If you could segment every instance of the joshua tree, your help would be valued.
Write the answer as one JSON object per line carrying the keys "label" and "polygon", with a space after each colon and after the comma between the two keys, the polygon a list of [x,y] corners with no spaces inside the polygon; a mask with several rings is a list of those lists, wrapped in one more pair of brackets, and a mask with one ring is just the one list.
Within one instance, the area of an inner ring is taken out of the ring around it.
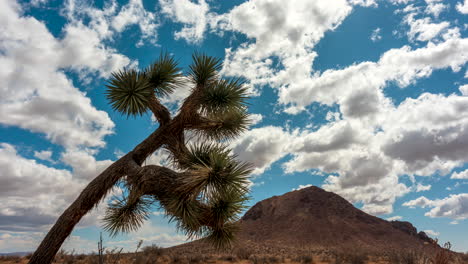
{"label": "joshua tree", "polygon": [[[227,141],[237,136],[248,127],[249,122],[246,104],[247,89],[240,79],[222,79],[218,74],[222,64],[219,59],[199,54],[192,55],[193,61],[186,76],[182,74],[175,60],[167,54],[162,54],[154,63],[144,70],[127,69],[113,73],[108,83],[106,94],[113,109],[127,116],[139,116],[150,110],[159,123],[157,129],[131,151],[115,162],[89,183],[79,196],[59,218],[32,256],[29,263],[40,264],[51,263],[55,255],[80,219],[101,201],[117,183],[122,183],[128,191],[126,196],[108,205],[104,219],[104,228],[114,235],[120,232],[127,232],[137,229],[148,216],[148,211],[153,202],[159,202],[169,219],[175,222],[178,228],[192,238],[204,238],[218,248],[230,246],[234,238],[237,217],[244,207],[247,196],[248,175],[251,169],[249,164],[236,161],[235,157],[226,145]],[[172,118],[169,110],[159,100],[184,85],[191,85],[191,93],[183,102],[176,115]],[[154,165],[143,166],[144,161],[157,150],[163,148],[169,153],[171,166],[166,167]],[[189,144],[185,138],[187,132],[197,135],[203,140]]]}

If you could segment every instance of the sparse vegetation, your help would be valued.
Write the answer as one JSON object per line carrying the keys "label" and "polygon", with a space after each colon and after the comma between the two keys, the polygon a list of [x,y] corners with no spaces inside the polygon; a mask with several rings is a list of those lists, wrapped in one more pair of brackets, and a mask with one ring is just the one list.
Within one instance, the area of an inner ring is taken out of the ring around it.
{"label": "sparse vegetation", "polygon": [[[243,249],[232,251],[236,254],[203,254],[196,252],[181,254],[171,249],[165,249],[155,245],[141,247],[143,249],[135,256],[135,252],[123,253],[119,250],[107,250],[103,256],[104,264],[169,264],[173,263],[188,264],[203,264],[207,263],[216,264],[226,264],[230,263],[245,264],[272,264],[276,263],[295,264],[410,264],[467,264],[467,254],[454,255],[448,249],[444,249],[431,256],[429,252],[419,251],[411,251],[403,252],[393,251],[390,253],[379,255],[375,255],[368,253],[361,249],[345,249],[330,250],[325,252],[318,250],[314,251],[309,249],[307,253],[296,253],[287,255],[283,252],[276,255],[254,254],[249,250]],[[97,254],[86,255],[80,254],[74,254],[74,252],[59,251],[53,263],[68,264],[98,264],[99,258]],[[0,258],[0,263],[5,264],[11,264],[18,263],[23,264],[27,261],[26,257],[5,256]]]}

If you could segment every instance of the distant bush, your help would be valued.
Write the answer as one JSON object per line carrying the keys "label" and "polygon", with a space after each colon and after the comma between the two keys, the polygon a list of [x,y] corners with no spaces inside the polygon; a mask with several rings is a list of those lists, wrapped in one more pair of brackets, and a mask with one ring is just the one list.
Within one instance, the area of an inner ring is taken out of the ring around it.
{"label": "distant bush", "polygon": [[240,247],[242,248],[237,248],[235,252],[236,256],[241,260],[248,260],[253,253],[252,250],[246,248]]}
{"label": "distant bush", "polygon": [[142,251],[143,255],[148,256],[146,255],[158,256],[162,256],[164,253],[164,248],[158,246],[154,244],[150,246],[144,246],[142,249]]}

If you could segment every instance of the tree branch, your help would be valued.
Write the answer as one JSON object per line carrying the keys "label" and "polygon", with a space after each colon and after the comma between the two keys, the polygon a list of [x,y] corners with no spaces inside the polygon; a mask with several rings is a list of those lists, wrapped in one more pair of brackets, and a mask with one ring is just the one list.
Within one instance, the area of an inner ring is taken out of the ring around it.
{"label": "tree branch", "polygon": [[196,118],[195,118],[186,124],[185,128],[187,129],[200,130],[205,130],[216,129],[222,127],[223,123],[224,122],[220,121],[212,120],[206,117],[200,116],[202,115],[197,114]]}
{"label": "tree branch", "polygon": [[[180,194],[179,188],[185,179],[190,176],[190,172],[177,172],[165,167],[154,165],[143,166],[141,172],[138,177],[133,177],[132,186],[136,187],[132,190],[136,196],[150,195],[155,196],[163,207],[167,208],[167,202],[175,199],[179,199],[178,195]],[[200,224],[204,226],[214,226],[215,224],[211,216],[211,208],[205,204],[196,199],[186,200],[201,209],[200,214],[198,217],[200,220]],[[173,213],[169,211],[170,214]]]}
{"label": "tree branch", "polygon": [[192,92],[184,101],[180,109],[180,110],[179,114],[173,119],[175,120],[183,126],[198,112],[200,106],[199,99],[203,93],[204,85],[196,85]]}
{"label": "tree branch", "polygon": [[149,107],[152,112],[158,121],[161,127],[167,124],[171,121],[171,118],[169,110],[163,105],[159,101],[153,93],[149,101]]}

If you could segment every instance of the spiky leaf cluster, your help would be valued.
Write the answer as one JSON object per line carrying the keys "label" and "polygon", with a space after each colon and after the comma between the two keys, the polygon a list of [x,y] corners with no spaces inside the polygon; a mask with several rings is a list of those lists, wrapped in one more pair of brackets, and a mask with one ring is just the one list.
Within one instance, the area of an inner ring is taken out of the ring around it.
{"label": "spiky leaf cluster", "polygon": [[123,198],[115,197],[113,201],[109,204],[103,219],[104,225],[104,229],[114,236],[122,232],[128,233],[128,232],[137,230],[149,216],[150,207],[153,202],[153,200],[148,197],[139,197],[136,199],[129,201],[129,198]]}
{"label": "spiky leaf cluster", "polygon": [[192,57],[193,61],[189,68],[189,75],[194,83],[198,85],[204,85],[208,84],[212,81],[216,81],[218,77],[218,73],[221,69],[222,65],[220,59],[203,54],[195,53]]}
{"label": "spiky leaf cluster", "polygon": [[215,246],[228,245],[227,241],[232,242],[230,231],[221,232],[226,228],[230,227],[238,218],[238,216],[245,208],[245,203],[248,198],[248,176],[251,172],[251,168],[250,164],[237,161],[226,146],[214,143],[201,143],[190,146],[189,155],[190,165],[187,170],[190,176],[183,178],[175,191],[177,195],[167,201],[163,201],[162,204],[173,221],[177,221],[179,229],[184,231],[189,237],[209,237],[213,232],[217,238],[223,234],[227,235],[224,242],[218,244],[214,243]]}
{"label": "spiky leaf cluster", "polygon": [[177,65],[177,63],[173,57],[166,53],[164,53],[152,64],[144,70],[145,77],[146,77],[149,84],[154,90],[157,96],[166,96],[172,93],[177,87],[183,83],[183,79],[181,73],[180,74],[181,69]]}
{"label": "spiky leaf cluster", "polygon": [[210,115],[217,114],[234,111],[244,110],[246,105],[247,96],[248,90],[243,81],[239,79],[231,79],[227,80],[219,80],[206,87],[202,96],[200,100],[201,108],[202,113]]}
{"label": "spiky leaf cluster", "polygon": [[113,109],[127,116],[133,116],[142,115],[147,111],[149,98],[153,92],[153,89],[148,82],[144,74],[140,73],[133,69],[125,70],[112,73],[112,77],[107,86],[106,95]]}
{"label": "spiky leaf cluster", "polygon": [[166,53],[162,53],[156,61],[143,71],[138,71],[134,69],[126,69],[113,73],[107,85],[106,96],[110,103],[113,109],[127,116],[135,116],[142,115],[147,112],[149,103],[151,97],[156,96],[160,97],[165,96],[173,92],[175,88],[182,84],[182,80],[180,71],[175,60]]}

